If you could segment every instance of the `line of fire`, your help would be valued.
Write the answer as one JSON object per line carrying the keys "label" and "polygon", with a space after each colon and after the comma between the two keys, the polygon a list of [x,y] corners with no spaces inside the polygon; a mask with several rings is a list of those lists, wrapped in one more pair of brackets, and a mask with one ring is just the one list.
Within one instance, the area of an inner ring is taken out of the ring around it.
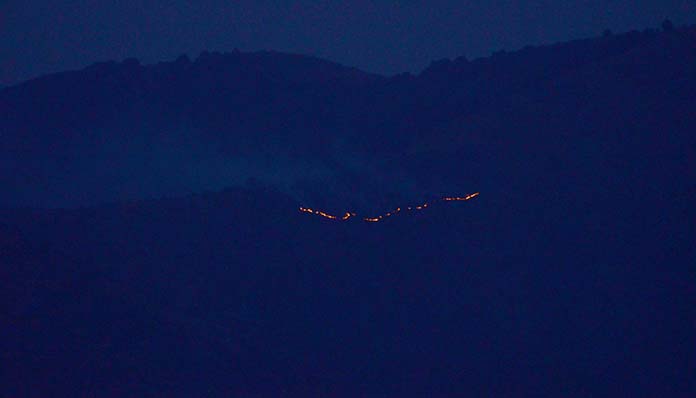
{"label": "line of fire", "polygon": [[[427,208],[431,205],[427,202],[422,204],[414,206],[400,207],[378,216],[372,217],[366,217],[362,218],[363,221],[372,223],[381,221],[398,213],[404,211],[419,211]],[[299,211],[310,214],[333,220],[341,221],[345,221],[353,218],[357,218],[357,214],[353,212],[347,212],[342,215],[334,215],[315,209],[300,206]],[[474,198],[480,195],[480,192],[476,192],[462,197],[443,197],[436,201],[448,202],[455,201],[466,201]]]}

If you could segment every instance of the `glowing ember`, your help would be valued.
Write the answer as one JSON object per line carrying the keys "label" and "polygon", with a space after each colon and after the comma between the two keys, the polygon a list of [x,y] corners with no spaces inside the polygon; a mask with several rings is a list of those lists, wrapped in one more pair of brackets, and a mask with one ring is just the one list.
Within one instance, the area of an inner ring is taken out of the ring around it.
{"label": "glowing ember", "polygon": [[464,201],[469,200],[479,195],[481,193],[477,192],[472,194],[471,194],[464,197],[443,197],[442,200],[445,201]]}
{"label": "glowing ember", "polygon": [[[345,221],[353,217],[357,217],[357,214],[353,212],[347,212],[342,216],[331,215],[322,211],[300,206],[299,210],[302,212],[317,215],[328,219]],[[402,207],[398,207],[395,209],[380,216],[372,217],[366,217],[361,220],[367,222],[378,222],[397,213],[402,211]],[[466,201],[474,198],[480,194],[480,192],[476,192],[462,197],[444,197],[438,200],[441,201],[448,202],[451,201]],[[409,206],[404,208],[404,210],[412,211],[413,210],[422,210],[428,207],[430,203],[424,203],[414,207]]]}

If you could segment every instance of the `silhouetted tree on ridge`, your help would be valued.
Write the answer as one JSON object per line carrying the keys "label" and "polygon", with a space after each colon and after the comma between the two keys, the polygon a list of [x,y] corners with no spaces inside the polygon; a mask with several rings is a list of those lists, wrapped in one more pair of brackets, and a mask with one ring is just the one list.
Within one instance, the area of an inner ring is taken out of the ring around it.
{"label": "silhouetted tree on ridge", "polygon": [[674,26],[670,19],[665,19],[662,24],[662,28],[664,32],[670,32],[674,30]]}

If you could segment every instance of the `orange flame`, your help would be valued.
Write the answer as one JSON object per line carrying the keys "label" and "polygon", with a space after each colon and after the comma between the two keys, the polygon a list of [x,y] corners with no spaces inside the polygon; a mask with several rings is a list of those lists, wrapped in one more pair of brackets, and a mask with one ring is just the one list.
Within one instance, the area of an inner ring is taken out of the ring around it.
{"label": "orange flame", "polygon": [[[353,212],[347,212],[342,216],[331,215],[322,211],[300,206],[299,210],[302,212],[317,215],[328,219],[345,221],[353,217],[357,217],[357,214]],[[380,216],[372,217],[367,217],[363,218],[363,221],[370,222],[378,222],[397,213],[402,211],[402,207],[398,207],[395,209]],[[438,201],[443,201],[447,202],[452,201],[466,201],[474,198],[480,195],[480,192],[476,192],[462,197],[443,197]],[[426,203],[413,207],[409,206],[404,209],[408,210],[422,210],[428,207],[430,203]]]}
{"label": "orange flame", "polygon": [[470,194],[464,197],[443,197],[442,200],[445,201],[464,201],[469,200],[479,195],[481,193],[477,192],[476,193]]}

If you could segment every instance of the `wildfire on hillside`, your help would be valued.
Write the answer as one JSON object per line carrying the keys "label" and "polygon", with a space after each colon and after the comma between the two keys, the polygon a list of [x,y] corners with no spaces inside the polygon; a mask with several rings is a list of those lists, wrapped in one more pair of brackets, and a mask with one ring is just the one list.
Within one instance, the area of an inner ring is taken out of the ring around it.
{"label": "wildfire on hillside", "polygon": [[[398,207],[393,210],[377,216],[371,217],[365,217],[361,219],[366,222],[379,222],[400,212],[405,211],[419,211],[427,208],[431,205],[427,202],[416,206]],[[299,210],[305,213],[317,215],[324,218],[341,221],[345,221],[351,218],[357,217],[357,214],[353,212],[347,212],[340,216],[334,215],[318,210],[306,207],[300,207]],[[462,197],[443,197],[435,202],[466,201],[472,199],[480,195],[480,192],[476,192]]]}

